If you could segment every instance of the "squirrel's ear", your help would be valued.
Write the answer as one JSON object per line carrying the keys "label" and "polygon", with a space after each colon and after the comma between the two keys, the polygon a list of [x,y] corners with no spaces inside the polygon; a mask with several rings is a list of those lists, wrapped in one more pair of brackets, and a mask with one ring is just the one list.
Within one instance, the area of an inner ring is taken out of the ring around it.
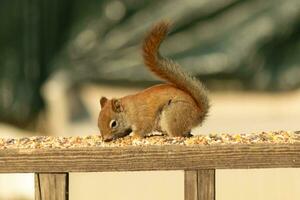
{"label": "squirrel's ear", "polygon": [[123,106],[121,105],[121,101],[117,99],[112,99],[112,108],[114,112],[122,112],[123,110]]}
{"label": "squirrel's ear", "polygon": [[106,97],[101,97],[100,101],[100,105],[102,109],[108,100]]}

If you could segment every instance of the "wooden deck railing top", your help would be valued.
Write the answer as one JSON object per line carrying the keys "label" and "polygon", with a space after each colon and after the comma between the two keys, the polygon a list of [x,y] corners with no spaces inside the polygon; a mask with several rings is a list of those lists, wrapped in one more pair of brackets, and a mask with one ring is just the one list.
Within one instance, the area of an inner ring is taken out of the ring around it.
{"label": "wooden deck railing top", "polygon": [[126,171],[149,170],[181,170],[198,169],[251,168],[300,167],[300,132],[281,132],[266,132],[254,134],[212,134],[208,136],[196,136],[189,138],[174,138],[158,136],[151,137],[144,139],[134,139],[129,137],[108,143],[103,142],[100,136],[70,137],[52,137],[40,136],[16,139],[0,139],[0,172],[81,172],[104,171]]}

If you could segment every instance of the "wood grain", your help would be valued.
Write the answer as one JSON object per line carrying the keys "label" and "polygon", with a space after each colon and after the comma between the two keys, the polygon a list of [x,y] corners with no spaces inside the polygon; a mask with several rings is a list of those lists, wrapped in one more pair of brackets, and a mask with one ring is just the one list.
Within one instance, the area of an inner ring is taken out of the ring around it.
{"label": "wood grain", "polygon": [[293,144],[262,144],[218,145],[205,145],[183,146],[185,145],[143,146],[115,147],[83,148],[61,149],[10,149],[0,150],[0,172],[12,173],[19,172],[80,172],[115,171],[129,171],[152,170],[187,170],[210,169],[224,169],[247,168],[277,168],[300,167],[300,142]]}
{"label": "wood grain", "polygon": [[186,170],[184,173],[184,199],[187,200],[198,200],[198,175],[197,170]]}
{"label": "wood grain", "polygon": [[186,170],[185,172],[184,181],[185,179],[184,190],[185,200],[215,200],[215,170],[213,169],[205,169],[201,170]]}
{"label": "wood grain", "polygon": [[215,170],[213,169],[205,169],[203,170],[198,170],[198,174],[197,172],[198,178],[198,200],[215,200]]}
{"label": "wood grain", "polygon": [[35,200],[68,200],[69,185],[69,178],[68,173],[36,173],[35,176]]}

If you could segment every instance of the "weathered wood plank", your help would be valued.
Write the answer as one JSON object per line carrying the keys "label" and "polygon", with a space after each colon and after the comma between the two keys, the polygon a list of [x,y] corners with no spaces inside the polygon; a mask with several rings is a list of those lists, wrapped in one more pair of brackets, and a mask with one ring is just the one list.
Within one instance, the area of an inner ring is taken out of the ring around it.
{"label": "weathered wood plank", "polygon": [[187,200],[198,200],[198,174],[197,170],[186,170],[184,173],[184,199]]}
{"label": "weathered wood plank", "polygon": [[69,182],[68,177],[69,179],[68,173],[36,173],[35,176],[35,200],[68,200],[69,193]]}
{"label": "weathered wood plank", "polygon": [[172,145],[113,147],[83,148],[59,149],[8,149],[0,150],[0,172],[4,172],[8,173],[13,172],[83,172],[108,171],[129,171],[152,170],[186,170],[209,169],[223,169],[246,168],[275,168],[300,167],[300,142],[293,144],[250,144],[228,145],[196,145],[192,146],[176,145]]}
{"label": "weathered wood plank", "polygon": [[215,170],[213,169],[206,169],[202,170],[198,170],[198,200],[215,200]]}
{"label": "weathered wood plank", "polygon": [[215,170],[213,169],[204,169],[202,170],[186,170],[185,173],[185,185],[184,190],[185,200],[215,200]]}

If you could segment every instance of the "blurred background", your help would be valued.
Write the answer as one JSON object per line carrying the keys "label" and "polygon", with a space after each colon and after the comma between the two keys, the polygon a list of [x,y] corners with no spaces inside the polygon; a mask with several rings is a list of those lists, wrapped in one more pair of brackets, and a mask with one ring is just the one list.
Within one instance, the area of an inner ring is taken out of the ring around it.
{"label": "blurred background", "polygon": [[[141,42],[152,24],[162,19],[171,20],[174,24],[171,32],[161,48],[162,54],[175,60],[187,70],[204,82],[211,92],[212,109],[209,117],[202,127],[194,130],[194,134],[208,134],[213,132],[248,133],[259,131],[280,130],[300,130],[300,0],[166,0],[162,1],[154,0],[64,0],[0,0],[0,137],[17,137],[39,135],[54,135],[59,136],[99,134],[97,126],[97,116],[100,110],[99,101],[100,96],[119,97],[133,93],[160,82],[145,69],[141,57]],[[93,174],[71,174],[70,196],[71,200],[86,199],[183,199],[183,173],[176,171],[164,172],[100,173]],[[300,199],[300,169],[269,169],[267,170],[217,170],[217,200],[248,199],[266,200]],[[0,199],[33,199],[33,174],[0,174]]]}

